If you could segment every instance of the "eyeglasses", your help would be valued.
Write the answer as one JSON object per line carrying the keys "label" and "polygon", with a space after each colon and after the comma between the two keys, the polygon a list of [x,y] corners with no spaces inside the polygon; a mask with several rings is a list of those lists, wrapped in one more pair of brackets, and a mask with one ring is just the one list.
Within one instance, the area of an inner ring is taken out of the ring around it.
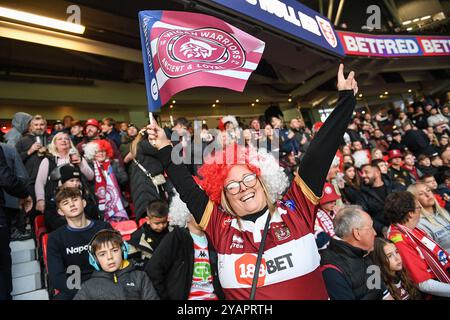
{"label": "eyeglasses", "polygon": [[246,187],[251,188],[255,186],[257,181],[257,178],[255,173],[251,174],[249,174],[245,175],[243,179],[240,181],[233,181],[226,185],[224,189],[232,195],[234,195],[238,194],[241,190],[241,183],[243,183]]}

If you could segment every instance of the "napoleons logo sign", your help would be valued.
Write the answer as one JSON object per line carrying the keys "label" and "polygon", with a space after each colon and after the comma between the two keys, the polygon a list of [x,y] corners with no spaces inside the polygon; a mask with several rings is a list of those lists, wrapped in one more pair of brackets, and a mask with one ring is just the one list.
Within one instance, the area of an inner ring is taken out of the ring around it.
{"label": "napoleons logo sign", "polygon": [[345,53],[349,55],[385,57],[425,56],[443,56],[450,55],[450,37],[426,36],[378,36],[338,31],[338,34],[344,47]]}
{"label": "napoleons logo sign", "polygon": [[303,40],[310,44],[342,56],[344,55],[342,47],[333,27],[329,20],[308,7],[294,0],[211,0],[226,7],[231,8],[237,12],[255,19],[283,31]]}
{"label": "napoleons logo sign", "polygon": [[179,77],[196,72],[208,70],[229,70],[241,68],[245,62],[245,52],[238,40],[228,33],[221,30],[210,28],[203,28],[195,30],[168,30],[161,34],[158,41],[158,50],[157,54],[163,71],[169,78]]}

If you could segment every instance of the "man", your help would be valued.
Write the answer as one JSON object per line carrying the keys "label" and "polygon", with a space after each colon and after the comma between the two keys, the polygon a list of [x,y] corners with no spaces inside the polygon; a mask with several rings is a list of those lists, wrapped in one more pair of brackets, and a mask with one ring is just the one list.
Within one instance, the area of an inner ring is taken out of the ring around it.
{"label": "man", "polygon": [[404,153],[408,149],[402,141],[402,134],[399,132],[401,131],[394,130],[392,134],[392,140],[389,146],[389,150],[393,150],[397,149]]}
{"label": "man", "polygon": [[388,175],[391,181],[395,181],[407,187],[414,182],[411,176],[407,170],[402,167],[402,154],[400,150],[397,149],[389,151],[389,157],[390,167],[388,171]]}
{"label": "man", "polygon": [[4,204],[3,191],[5,191],[11,195],[21,199],[21,207],[27,212],[31,209],[33,203],[28,191],[26,184],[22,183],[13,173],[11,169],[8,165],[2,148],[0,148],[0,300],[11,300],[12,282],[12,278],[11,267],[12,263],[11,259],[10,240],[10,230],[3,207]]}
{"label": "man", "polygon": [[449,130],[449,119],[438,112],[438,108],[435,106],[431,108],[430,113],[431,115],[427,118],[427,122],[430,127],[432,127],[436,131],[438,127],[440,127],[444,130]]}
{"label": "man", "polygon": [[403,141],[406,147],[417,157],[421,154],[432,154],[434,151],[430,143],[428,136],[421,130],[414,129],[410,121],[405,121],[403,124],[403,129],[405,133]]}
{"label": "man", "polygon": [[14,116],[12,120],[12,128],[6,133],[4,137],[5,141],[8,145],[15,146],[17,142],[21,139],[22,136],[28,129],[29,124],[32,118],[30,114],[22,112],[17,112]]}
{"label": "man", "polygon": [[121,137],[119,133],[115,128],[116,122],[113,118],[107,117],[109,118],[104,118],[102,121],[101,128],[102,134],[107,138],[111,140],[115,143],[117,148],[120,148],[121,141]]}
{"label": "man", "polygon": [[31,120],[29,130],[29,132],[18,141],[16,145],[16,148],[24,164],[29,176],[31,189],[30,191],[34,201],[35,201],[34,188],[35,183],[41,161],[44,159],[48,140],[48,136],[46,131],[47,127],[47,122],[45,118],[40,115],[35,115]]}
{"label": "man", "polygon": [[[26,217],[24,212],[20,208],[20,202],[18,198],[12,196],[5,192],[4,193],[4,210],[8,219],[8,223],[11,227],[11,241],[21,241],[29,239],[32,237],[31,232],[26,229]],[[0,148],[3,149],[6,161],[13,174],[25,185],[29,187],[29,176],[16,149],[9,145],[0,142]]]}
{"label": "man", "polygon": [[[99,122],[95,119],[90,119],[86,120],[85,127],[85,136],[81,142],[76,145],[77,150],[79,151],[80,155],[84,155],[84,146],[88,143],[94,140],[101,139],[100,134],[100,130],[101,130]],[[113,152],[113,158],[118,160],[122,167],[124,167],[124,163],[119,150],[115,142],[107,138],[105,138],[111,145]]]}
{"label": "man", "polygon": [[332,238],[328,247],[321,254],[321,267],[328,294],[332,300],[371,300],[392,299],[385,286],[379,278],[381,287],[377,288],[370,287],[370,278],[375,273],[370,269],[374,264],[368,255],[369,252],[373,250],[375,237],[378,233],[374,230],[372,218],[358,206],[346,206],[339,210],[334,220],[334,230],[339,239]]}
{"label": "man", "polygon": [[363,183],[361,187],[361,197],[358,199],[356,204],[360,205],[364,211],[368,212],[374,221],[374,227],[377,233],[381,235],[386,233],[389,223],[384,216],[384,203],[387,196],[389,194],[396,191],[402,191],[406,188],[381,176],[381,172],[378,166],[373,164],[367,164],[361,167]]}
{"label": "man", "polygon": [[294,134],[294,138],[297,143],[299,146],[299,150],[302,154],[306,151],[309,144],[308,140],[305,134],[301,129],[301,123],[298,118],[294,118],[290,120],[290,125],[289,125],[291,130]]}

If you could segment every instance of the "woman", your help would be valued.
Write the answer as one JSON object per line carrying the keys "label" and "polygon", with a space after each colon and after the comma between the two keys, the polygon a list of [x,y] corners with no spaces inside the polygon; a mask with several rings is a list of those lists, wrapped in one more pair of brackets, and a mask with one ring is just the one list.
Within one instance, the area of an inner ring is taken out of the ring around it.
{"label": "woman", "polygon": [[432,238],[428,237],[426,233],[420,230],[417,226],[421,217],[420,212],[421,208],[418,201],[416,202],[413,195],[409,192],[402,191],[390,194],[386,199],[385,206],[385,213],[386,217],[392,223],[389,229],[387,238],[393,242],[398,249],[405,267],[413,283],[417,286],[420,291],[433,296],[446,297],[450,297],[450,263],[448,253],[437,244]]}
{"label": "woman", "polygon": [[111,145],[107,140],[100,139],[87,143],[84,150],[86,158],[93,169],[95,176],[94,192],[98,200],[98,210],[103,213],[104,220],[108,222],[128,220],[128,216],[125,208],[127,205],[122,195],[121,188],[125,188],[128,178],[127,174],[117,160],[111,160],[113,156],[113,150]]}
{"label": "woman", "polygon": [[146,206],[152,201],[156,199],[166,198],[165,195],[164,184],[165,180],[163,174],[163,167],[155,156],[158,150],[149,143],[147,134],[142,129],[131,145],[130,152],[133,158],[129,168],[130,188],[134,206],[134,211],[137,221],[146,215]]}
{"label": "woman", "polygon": [[67,133],[59,132],[53,138],[48,148],[49,155],[40,163],[35,185],[36,201],[36,210],[44,213],[45,209],[45,201],[54,196],[57,187],[57,183],[49,179],[50,174],[59,166],[70,163],[75,166],[78,166],[82,174],[86,177],[88,181],[92,181],[94,177],[94,173],[85,159],[80,156]]}
{"label": "woman", "polygon": [[375,240],[374,250],[371,254],[373,261],[380,267],[382,279],[389,291],[392,297],[396,300],[416,300],[420,299],[420,293],[410,279],[406,271],[403,267],[402,259],[398,249],[393,242],[384,238],[377,237]]}
{"label": "woman", "polygon": [[314,224],[322,188],[331,163],[352,115],[355,104],[354,94],[358,91],[353,71],[345,80],[342,63],[339,68],[338,79],[339,100],[335,109],[312,141],[301,162],[299,171],[291,185],[274,158],[265,151],[243,150],[236,146],[215,153],[215,159],[207,159],[199,171],[201,178],[197,186],[184,165],[176,165],[170,160],[172,148],[162,129],[155,124],[148,126],[149,138],[159,150],[157,155],[184,202],[207,235],[218,253],[219,264],[219,277],[226,299],[321,299],[327,299],[328,297],[319,267],[320,259],[314,237]]}
{"label": "woman", "polygon": [[425,232],[435,241],[448,252],[450,252],[450,215],[446,210],[439,205],[431,189],[425,183],[416,183],[416,184],[409,186],[407,190],[413,194],[421,207],[420,214],[421,212],[418,228]]}
{"label": "woman", "polygon": [[381,149],[373,149],[371,153],[371,159],[374,160],[380,159],[383,160],[383,151],[382,153]]}
{"label": "woman", "polygon": [[355,166],[352,164],[345,163],[343,172],[345,184],[344,188],[340,190],[346,201],[351,204],[355,204],[359,196],[360,198],[360,189],[361,183],[359,175],[357,170]]}
{"label": "woman", "polygon": [[130,148],[132,143],[137,136],[138,134],[138,130],[136,126],[131,123],[127,125],[127,128],[121,138],[121,142],[120,149],[121,155],[124,160],[125,165],[128,167],[128,165],[132,160],[132,156],[130,152]]}

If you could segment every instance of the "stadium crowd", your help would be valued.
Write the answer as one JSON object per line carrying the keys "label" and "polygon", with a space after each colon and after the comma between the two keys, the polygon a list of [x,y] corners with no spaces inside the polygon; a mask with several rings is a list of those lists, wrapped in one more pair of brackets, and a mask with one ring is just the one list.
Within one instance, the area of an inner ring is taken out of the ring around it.
{"label": "stadium crowd", "polygon": [[[18,112],[13,116],[11,129],[1,137],[0,150],[0,235],[0,299],[11,299],[11,262],[9,241],[30,239],[36,230],[28,230],[37,216],[43,215],[48,236],[45,265],[52,299],[185,299],[204,300],[229,299],[326,299],[375,300],[448,299],[450,295],[450,126],[450,103],[421,96],[402,109],[384,109],[375,114],[354,111],[357,86],[353,72],[345,79],[341,68],[338,77],[339,98],[335,109],[324,123],[319,122],[308,128],[302,118],[285,119],[279,108],[271,107],[262,115],[245,124],[232,115],[221,118],[216,129],[182,118],[176,119],[172,127],[160,128],[156,123],[142,128],[126,122],[118,123],[113,118],[76,120],[70,114],[48,128],[45,116]],[[70,286],[68,266],[78,266],[82,287]]]}

